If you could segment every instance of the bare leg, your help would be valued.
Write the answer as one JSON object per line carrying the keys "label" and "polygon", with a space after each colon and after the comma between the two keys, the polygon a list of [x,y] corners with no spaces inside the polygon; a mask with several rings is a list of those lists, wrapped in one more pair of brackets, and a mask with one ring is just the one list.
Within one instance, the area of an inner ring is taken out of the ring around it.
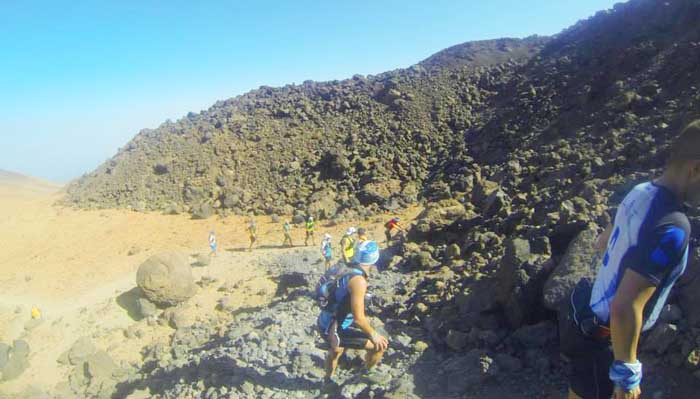
{"label": "bare leg", "polygon": [[328,352],[325,361],[326,378],[332,378],[335,373],[339,359],[341,356],[344,350],[343,348],[336,348],[335,350],[331,348]]}
{"label": "bare leg", "polygon": [[365,360],[365,364],[368,370],[372,369],[375,366],[380,362],[383,356],[384,351],[377,351],[373,343],[368,340],[365,346],[366,351]]}

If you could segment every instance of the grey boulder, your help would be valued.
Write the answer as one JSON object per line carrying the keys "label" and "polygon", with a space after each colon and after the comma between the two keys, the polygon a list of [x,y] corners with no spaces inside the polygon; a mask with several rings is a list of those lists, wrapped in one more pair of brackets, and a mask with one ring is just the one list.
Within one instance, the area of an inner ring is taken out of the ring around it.
{"label": "grey boulder", "polygon": [[562,259],[544,284],[543,295],[543,303],[548,309],[557,311],[562,301],[569,297],[572,290],[578,281],[585,277],[594,278],[599,262],[599,258],[596,254],[595,244],[598,236],[596,225],[591,225],[576,236],[569,245],[565,254]]}

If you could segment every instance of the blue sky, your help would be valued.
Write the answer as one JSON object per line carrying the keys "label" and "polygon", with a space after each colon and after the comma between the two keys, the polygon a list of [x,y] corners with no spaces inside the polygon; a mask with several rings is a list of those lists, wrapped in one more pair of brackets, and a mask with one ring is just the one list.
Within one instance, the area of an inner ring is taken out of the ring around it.
{"label": "blue sky", "polygon": [[507,37],[524,37],[532,34],[549,35],[614,4],[615,0],[427,1],[406,0],[298,1],[146,1],[45,1],[1,0],[0,9],[0,169],[11,170],[63,183],[90,171],[110,157],[142,128],[153,128],[169,118],[175,121],[190,111],[199,112],[219,100],[236,96],[262,85],[276,86],[308,80],[344,79],[357,73],[370,74],[410,66],[442,49],[465,41]]}

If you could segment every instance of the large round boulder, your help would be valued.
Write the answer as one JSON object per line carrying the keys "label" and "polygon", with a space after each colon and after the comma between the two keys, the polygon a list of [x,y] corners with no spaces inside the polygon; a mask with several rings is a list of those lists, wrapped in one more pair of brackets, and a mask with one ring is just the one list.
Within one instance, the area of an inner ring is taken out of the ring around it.
{"label": "large round boulder", "polygon": [[194,295],[195,291],[195,285],[190,266],[186,257],[180,253],[174,252],[165,252],[151,257],[141,264],[137,272],[136,282],[138,286],[149,300],[157,304],[168,306],[172,306],[185,301]]}

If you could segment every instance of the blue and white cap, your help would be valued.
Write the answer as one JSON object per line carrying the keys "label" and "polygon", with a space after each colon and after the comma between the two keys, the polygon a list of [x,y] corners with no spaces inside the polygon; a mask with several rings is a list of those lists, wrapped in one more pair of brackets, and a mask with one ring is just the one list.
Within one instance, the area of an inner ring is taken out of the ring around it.
{"label": "blue and white cap", "polygon": [[375,241],[367,240],[369,241],[364,241],[357,245],[355,249],[355,254],[353,260],[355,263],[367,265],[374,265],[378,261],[379,257],[379,247]]}

